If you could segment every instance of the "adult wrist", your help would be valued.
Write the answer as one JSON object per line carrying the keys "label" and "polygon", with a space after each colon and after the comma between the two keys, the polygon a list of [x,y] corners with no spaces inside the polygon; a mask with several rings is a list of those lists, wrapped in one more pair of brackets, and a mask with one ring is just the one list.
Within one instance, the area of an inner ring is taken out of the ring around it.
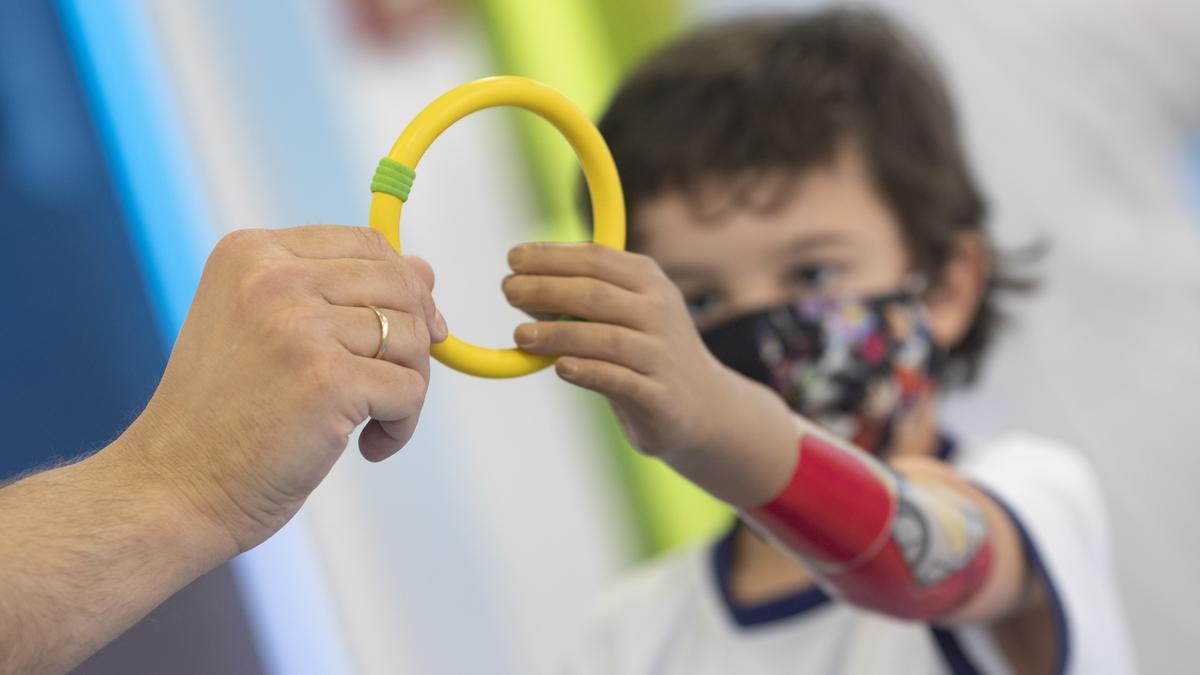
{"label": "adult wrist", "polygon": [[139,419],[112,444],[87,460],[98,474],[105,476],[115,489],[125,490],[141,505],[151,527],[158,531],[162,541],[186,549],[198,575],[226,561],[240,552],[239,539],[230,526],[231,519],[222,513],[219,502],[212,498],[213,488],[203,486],[204,477],[180,475],[183,467],[168,467],[160,459],[173,453],[197,453],[197,448],[182,446],[173,436]]}

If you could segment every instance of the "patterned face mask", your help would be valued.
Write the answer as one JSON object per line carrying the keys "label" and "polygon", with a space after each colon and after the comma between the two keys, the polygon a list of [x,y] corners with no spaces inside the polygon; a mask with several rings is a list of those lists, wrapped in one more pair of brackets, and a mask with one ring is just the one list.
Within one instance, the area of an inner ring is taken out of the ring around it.
{"label": "patterned face mask", "polygon": [[877,296],[808,299],[739,317],[701,335],[711,352],[727,366],[776,390],[793,410],[864,449],[878,453],[890,443],[898,421],[911,411],[931,388],[945,357],[933,342],[924,310],[913,292],[905,291]]}

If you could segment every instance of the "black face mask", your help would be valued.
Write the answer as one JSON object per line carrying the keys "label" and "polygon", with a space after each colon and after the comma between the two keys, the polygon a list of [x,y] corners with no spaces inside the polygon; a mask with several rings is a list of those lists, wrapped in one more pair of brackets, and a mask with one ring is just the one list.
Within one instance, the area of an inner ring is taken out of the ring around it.
{"label": "black face mask", "polygon": [[945,357],[933,342],[925,314],[915,294],[907,291],[875,296],[809,299],[748,314],[701,334],[710,351],[728,367],[777,391],[797,413],[870,451],[879,453],[891,442],[897,424],[932,388]]}

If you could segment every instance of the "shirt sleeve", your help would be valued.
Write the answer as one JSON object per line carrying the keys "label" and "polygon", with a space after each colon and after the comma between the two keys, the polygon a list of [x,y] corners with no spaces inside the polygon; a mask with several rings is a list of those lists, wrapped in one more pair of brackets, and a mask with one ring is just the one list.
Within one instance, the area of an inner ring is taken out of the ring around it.
{"label": "shirt sleeve", "polygon": [[[1059,634],[1059,662],[1055,673],[1135,673],[1134,659],[1122,608],[1113,564],[1107,514],[1098,479],[1089,464],[1078,454],[1064,446],[1027,436],[1014,436],[967,455],[958,468],[996,499],[1009,514],[1018,531],[1033,571],[1043,577],[1056,617]],[[984,628],[965,628],[953,632],[961,639],[961,655],[985,663],[995,663],[996,653]]]}

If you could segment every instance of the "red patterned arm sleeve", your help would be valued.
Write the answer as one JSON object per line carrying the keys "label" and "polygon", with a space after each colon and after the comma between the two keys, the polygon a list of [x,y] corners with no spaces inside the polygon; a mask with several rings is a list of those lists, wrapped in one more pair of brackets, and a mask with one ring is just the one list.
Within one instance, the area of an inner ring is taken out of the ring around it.
{"label": "red patterned arm sleeve", "polygon": [[991,548],[984,516],[973,503],[950,488],[935,484],[921,485],[911,482],[861,450],[808,433],[800,440],[798,461],[793,477],[781,493],[767,503],[744,513],[744,517],[755,527],[805,562],[832,592],[857,605],[906,619],[937,620],[959,608],[985,582],[991,563]]}

